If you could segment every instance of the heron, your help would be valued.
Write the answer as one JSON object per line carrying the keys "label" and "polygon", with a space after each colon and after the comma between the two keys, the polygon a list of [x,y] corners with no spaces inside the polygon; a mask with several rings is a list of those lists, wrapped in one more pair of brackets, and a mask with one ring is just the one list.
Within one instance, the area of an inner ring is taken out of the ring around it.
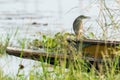
{"label": "heron", "polygon": [[76,35],[76,39],[79,40],[83,35],[83,20],[85,19],[89,19],[90,17],[89,16],[81,15],[79,16],[74,20],[73,24],[73,28],[74,32]]}

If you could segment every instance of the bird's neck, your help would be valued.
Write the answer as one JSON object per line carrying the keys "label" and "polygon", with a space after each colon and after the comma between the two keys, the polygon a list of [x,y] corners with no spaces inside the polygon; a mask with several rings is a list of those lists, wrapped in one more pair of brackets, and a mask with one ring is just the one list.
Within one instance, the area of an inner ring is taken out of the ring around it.
{"label": "bird's neck", "polygon": [[81,19],[80,29],[83,30],[83,23]]}
{"label": "bird's neck", "polygon": [[81,36],[83,33],[83,23],[81,19],[80,30],[79,32]]}

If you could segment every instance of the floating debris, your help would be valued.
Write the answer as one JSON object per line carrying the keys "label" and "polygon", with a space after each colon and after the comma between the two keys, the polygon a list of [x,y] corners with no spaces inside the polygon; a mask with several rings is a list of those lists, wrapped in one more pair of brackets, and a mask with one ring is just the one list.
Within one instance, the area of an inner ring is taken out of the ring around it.
{"label": "floating debris", "polygon": [[41,23],[33,22],[32,25],[40,25],[47,26],[49,24],[47,23]]}
{"label": "floating debris", "polygon": [[32,25],[37,25],[39,23],[33,22]]}

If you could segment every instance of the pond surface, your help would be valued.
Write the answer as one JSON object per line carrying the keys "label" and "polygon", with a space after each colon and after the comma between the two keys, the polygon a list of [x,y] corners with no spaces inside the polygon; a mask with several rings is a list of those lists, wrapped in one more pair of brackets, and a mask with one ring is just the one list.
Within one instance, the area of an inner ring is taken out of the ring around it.
{"label": "pond surface", "polygon": [[[28,39],[26,40],[31,40],[36,38],[41,39],[40,33],[41,34],[45,34],[51,36],[58,32],[68,32],[73,33],[72,26],[72,24],[75,18],[80,15],[83,14],[91,17],[91,19],[90,20],[86,20],[84,26],[85,26],[84,29],[86,32],[87,33],[86,29],[91,26],[93,27],[88,31],[95,33],[96,36],[99,36],[101,33],[100,27],[97,27],[96,20],[100,11],[100,7],[99,2],[98,0],[0,0],[0,36],[6,36],[8,33],[11,37],[10,40],[10,44],[17,46],[17,44],[16,44],[18,40],[22,40],[24,38]],[[16,75],[18,70],[19,64],[23,64],[25,67],[23,71],[27,76],[29,73],[29,72],[33,67],[35,65],[39,64],[40,62],[27,59],[23,59],[12,56],[7,55],[5,55],[0,58],[0,66],[6,74],[12,74]],[[107,4],[111,4],[109,6],[115,9],[119,7],[120,7],[120,6],[115,2],[119,0],[107,0]],[[14,35],[17,30],[17,34],[14,38],[13,34]],[[120,33],[116,33],[116,35],[120,35]],[[120,38],[118,37],[117,39],[119,40]],[[42,68],[39,70],[42,71]],[[108,33],[110,34],[114,33],[112,32],[113,33]]]}

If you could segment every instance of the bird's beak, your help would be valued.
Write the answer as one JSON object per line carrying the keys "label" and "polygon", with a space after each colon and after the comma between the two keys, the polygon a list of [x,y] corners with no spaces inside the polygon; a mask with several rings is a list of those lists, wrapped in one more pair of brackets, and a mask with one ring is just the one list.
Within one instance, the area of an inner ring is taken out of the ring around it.
{"label": "bird's beak", "polygon": [[86,16],[86,19],[90,19],[92,17]]}

